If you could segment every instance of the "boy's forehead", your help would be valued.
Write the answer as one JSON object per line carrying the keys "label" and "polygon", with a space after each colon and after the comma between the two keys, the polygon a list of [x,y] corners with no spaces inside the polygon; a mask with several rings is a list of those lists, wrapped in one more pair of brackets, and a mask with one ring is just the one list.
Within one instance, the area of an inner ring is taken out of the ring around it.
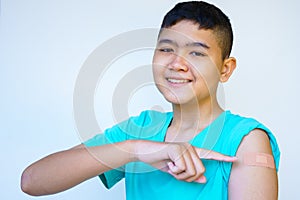
{"label": "boy's forehead", "polygon": [[[165,29],[162,29],[158,38],[158,42],[171,43],[185,43],[196,42],[196,38],[190,36],[191,35],[187,34],[184,32],[179,31],[168,28],[163,28]],[[198,39],[200,39],[201,38],[197,38]]]}
{"label": "boy's forehead", "polygon": [[175,42],[183,44],[190,43],[195,43],[199,42],[200,43],[204,43],[208,46],[213,46],[217,44],[216,40],[215,35],[212,30],[200,29],[198,24],[190,21],[182,21],[170,27],[161,29],[158,39],[158,42],[164,40],[171,40]]}

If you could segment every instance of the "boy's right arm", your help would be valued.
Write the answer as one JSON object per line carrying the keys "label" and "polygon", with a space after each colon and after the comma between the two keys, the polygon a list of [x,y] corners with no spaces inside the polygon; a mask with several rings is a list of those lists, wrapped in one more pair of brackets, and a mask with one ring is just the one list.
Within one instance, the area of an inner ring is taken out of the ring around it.
{"label": "boy's right arm", "polygon": [[108,170],[120,167],[129,162],[138,161],[148,163],[161,170],[169,173],[177,179],[189,182],[196,181],[202,183],[206,182],[204,175],[205,169],[200,158],[219,160],[229,162],[233,162],[237,159],[213,151],[197,148],[185,143],[173,143],[157,142],[141,140],[127,140],[127,141],[87,148],[83,144],[68,150],[55,153],[48,156],[32,164],[22,173],[21,184],[22,190],[28,194],[37,196],[51,194],[63,191],[72,187],[88,179],[103,173]]}
{"label": "boy's right arm", "polygon": [[26,168],[23,173],[21,179],[21,188],[25,193],[36,196],[52,194],[66,190],[88,179],[96,176],[112,168],[116,168],[134,160],[131,141],[123,142],[94,147],[87,148],[82,144],[71,149],[55,153],[45,157]]}

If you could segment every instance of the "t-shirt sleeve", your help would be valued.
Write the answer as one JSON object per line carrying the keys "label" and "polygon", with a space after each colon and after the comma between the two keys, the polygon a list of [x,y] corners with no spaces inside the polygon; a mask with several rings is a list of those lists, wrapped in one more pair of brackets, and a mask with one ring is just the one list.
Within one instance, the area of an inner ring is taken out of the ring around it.
{"label": "t-shirt sleeve", "polygon": [[[126,134],[120,129],[118,125],[106,130],[103,134],[99,134],[88,140],[83,143],[86,147],[100,146],[113,143],[120,142],[126,140]],[[104,173],[99,175],[99,177],[102,182],[105,186],[108,189],[115,185],[118,182],[124,178],[125,174],[124,170],[125,166],[121,166],[121,167],[114,169],[108,171]]]}

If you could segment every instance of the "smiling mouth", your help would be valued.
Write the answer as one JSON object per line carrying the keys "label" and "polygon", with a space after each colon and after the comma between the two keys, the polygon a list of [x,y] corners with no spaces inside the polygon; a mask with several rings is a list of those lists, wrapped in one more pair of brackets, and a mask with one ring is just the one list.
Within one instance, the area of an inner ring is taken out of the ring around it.
{"label": "smiling mouth", "polygon": [[187,83],[191,82],[191,80],[183,79],[179,79],[167,78],[167,81],[171,83],[178,84]]}

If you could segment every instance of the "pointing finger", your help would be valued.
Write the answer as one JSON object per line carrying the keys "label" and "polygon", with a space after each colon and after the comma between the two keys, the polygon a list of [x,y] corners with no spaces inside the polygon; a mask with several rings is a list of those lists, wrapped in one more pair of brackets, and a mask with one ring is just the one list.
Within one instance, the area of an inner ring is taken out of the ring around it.
{"label": "pointing finger", "polygon": [[233,162],[237,161],[237,157],[228,156],[211,150],[208,150],[199,148],[195,148],[197,152],[197,153],[201,159],[205,159],[221,161],[229,162]]}

